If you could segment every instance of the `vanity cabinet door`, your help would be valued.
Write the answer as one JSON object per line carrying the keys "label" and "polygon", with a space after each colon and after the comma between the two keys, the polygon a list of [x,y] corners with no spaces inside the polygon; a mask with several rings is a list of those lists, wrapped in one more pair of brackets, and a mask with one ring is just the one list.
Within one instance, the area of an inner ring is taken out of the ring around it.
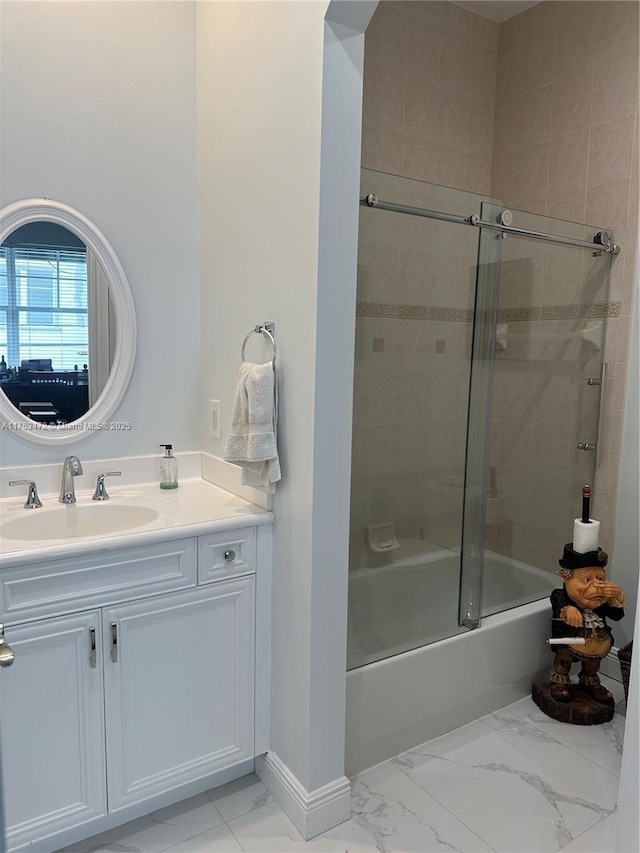
{"label": "vanity cabinet door", "polygon": [[254,576],[215,583],[206,587],[109,608],[103,614],[109,812],[253,757],[254,649]]}
{"label": "vanity cabinet door", "polygon": [[81,824],[106,812],[102,660],[100,648],[101,617],[100,610],[40,621],[15,627],[5,626],[5,638],[15,652],[15,662],[8,668],[0,670],[0,721],[7,848],[34,842],[57,831]]}

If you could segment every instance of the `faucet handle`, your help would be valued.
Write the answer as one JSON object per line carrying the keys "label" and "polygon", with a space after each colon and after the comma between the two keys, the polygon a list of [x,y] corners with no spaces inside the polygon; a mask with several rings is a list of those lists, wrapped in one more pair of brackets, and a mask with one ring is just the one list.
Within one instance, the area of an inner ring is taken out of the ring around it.
{"label": "faucet handle", "polygon": [[27,499],[24,505],[25,508],[38,508],[42,506],[42,503],[39,498],[35,481],[24,479],[26,480],[19,480],[9,481],[8,486],[27,485],[29,486]]}
{"label": "faucet handle", "polygon": [[119,476],[123,473],[120,471],[114,471],[112,472],[98,473],[95,491],[91,500],[98,501],[104,501],[110,499],[105,486],[105,478],[109,476]]}

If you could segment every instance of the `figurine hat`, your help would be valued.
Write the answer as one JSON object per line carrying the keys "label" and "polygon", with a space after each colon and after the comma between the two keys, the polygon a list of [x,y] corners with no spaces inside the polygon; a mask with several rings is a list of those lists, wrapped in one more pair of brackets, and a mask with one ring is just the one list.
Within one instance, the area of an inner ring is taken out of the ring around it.
{"label": "figurine hat", "polygon": [[559,560],[559,564],[563,569],[571,571],[580,568],[585,568],[597,566],[604,568],[607,564],[608,560],[608,554],[599,547],[595,550],[589,551],[582,553],[576,552],[573,548],[573,543],[569,543],[564,546],[563,557]]}

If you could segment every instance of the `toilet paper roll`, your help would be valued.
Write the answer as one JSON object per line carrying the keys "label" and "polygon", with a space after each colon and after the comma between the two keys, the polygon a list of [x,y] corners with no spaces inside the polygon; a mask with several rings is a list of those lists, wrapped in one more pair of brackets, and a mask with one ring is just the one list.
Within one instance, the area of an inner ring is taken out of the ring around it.
{"label": "toilet paper roll", "polygon": [[584,553],[597,550],[599,542],[599,538],[600,522],[592,519],[589,523],[581,521],[581,519],[575,519],[573,531],[573,550],[578,553]]}

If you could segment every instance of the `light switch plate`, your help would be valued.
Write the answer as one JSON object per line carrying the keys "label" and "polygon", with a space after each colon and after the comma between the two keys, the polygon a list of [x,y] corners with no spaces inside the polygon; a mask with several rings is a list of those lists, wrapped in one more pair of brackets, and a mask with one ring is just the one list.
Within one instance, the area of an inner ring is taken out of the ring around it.
{"label": "light switch plate", "polygon": [[210,433],[212,438],[220,440],[221,439],[220,406],[221,405],[219,400],[210,400]]}

